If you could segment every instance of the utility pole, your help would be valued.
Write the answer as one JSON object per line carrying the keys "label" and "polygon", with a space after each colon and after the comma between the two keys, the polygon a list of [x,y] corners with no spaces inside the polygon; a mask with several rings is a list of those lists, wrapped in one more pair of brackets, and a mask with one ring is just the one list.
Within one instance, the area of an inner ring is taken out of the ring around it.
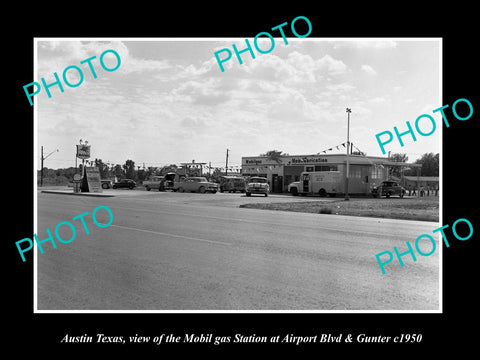
{"label": "utility pole", "polygon": [[226,160],[225,173],[226,177],[228,174],[228,162],[229,150],[227,147],[226,156]]}
{"label": "utility pole", "polygon": [[43,166],[44,168],[43,164],[44,160],[43,153],[43,146],[41,146],[41,180],[40,184],[42,188],[43,186]]}
{"label": "utility pole", "polygon": [[60,151],[57,149],[51,152],[51,153],[44,157],[43,148],[43,146],[41,146],[41,177],[40,186],[43,187],[43,176],[44,160],[46,159],[55,152],[56,152]]}
{"label": "utility pole", "polygon": [[348,116],[347,131],[347,147],[346,166],[346,170],[345,189],[345,200],[349,200],[349,195],[348,191],[349,183],[349,153],[350,149],[349,134],[350,116],[351,110],[350,108],[346,108],[347,116]]}

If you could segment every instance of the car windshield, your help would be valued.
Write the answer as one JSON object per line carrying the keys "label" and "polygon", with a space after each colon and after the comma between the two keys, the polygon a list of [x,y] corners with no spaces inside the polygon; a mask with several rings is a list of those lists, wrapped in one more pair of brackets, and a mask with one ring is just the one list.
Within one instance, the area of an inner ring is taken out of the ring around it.
{"label": "car windshield", "polygon": [[251,177],[250,182],[262,183],[266,183],[267,181],[267,179],[265,178],[252,178]]}

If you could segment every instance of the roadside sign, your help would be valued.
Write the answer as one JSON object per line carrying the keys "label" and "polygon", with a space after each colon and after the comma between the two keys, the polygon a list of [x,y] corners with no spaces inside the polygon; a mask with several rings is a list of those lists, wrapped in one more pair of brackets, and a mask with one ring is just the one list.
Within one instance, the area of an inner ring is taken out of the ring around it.
{"label": "roadside sign", "polygon": [[97,167],[84,167],[85,171],[84,176],[84,183],[86,180],[86,183],[88,187],[88,192],[92,192],[99,193],[103,192],[101,185],[101,182],[99,170]]}
{"label": "roadside sign", "polygon": [[76,157],[82,159],[89,159],[90,157],[90,146],[88,145],[76,145],[77,151]]}

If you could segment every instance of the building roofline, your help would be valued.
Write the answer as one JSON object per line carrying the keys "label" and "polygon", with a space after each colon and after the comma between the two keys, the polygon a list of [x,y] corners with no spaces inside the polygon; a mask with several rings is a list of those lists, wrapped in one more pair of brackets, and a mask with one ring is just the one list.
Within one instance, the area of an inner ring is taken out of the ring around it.
{"label": "building roofline", "polygon": [[[375,165],[397,166],[406,167],[413,167],[418,168],[422,166],[421,164],[389,161],[386,157],[362,155],[352,154],[348,155],[350,163],[355,163],[355,159],[356,160],[363,159],[366,161],[358,162],[355,164],[363,164],[367,163],[371,161]],[[295,157],[323,157],[342,156],[346,157],[347,155],[343,153],[337,153],[335,154],[319,154],[297,155],[281,155],[280,158]],[[242,160],[245,159],[255,158],[270,159],[268,156],[242,156]],[[296,165],[302,165],[301,163]]]}

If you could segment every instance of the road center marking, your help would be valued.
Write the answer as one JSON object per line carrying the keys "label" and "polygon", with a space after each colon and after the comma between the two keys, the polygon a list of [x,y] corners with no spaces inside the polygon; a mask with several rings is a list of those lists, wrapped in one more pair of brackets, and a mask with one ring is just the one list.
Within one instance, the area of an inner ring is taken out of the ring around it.
{"label": "road center marking", "polygon": [[149,230],[135,228],[117,225],[112,224],[111,227],[116,227],[124,229],[137,231],[144,232],[171,237],[181,238],[191,240],[205,242],[214,244],[227,245],[231,245],[231,243],[224,242],[205,239],[197,238],[186,236],[173,234],[165,233]]}

